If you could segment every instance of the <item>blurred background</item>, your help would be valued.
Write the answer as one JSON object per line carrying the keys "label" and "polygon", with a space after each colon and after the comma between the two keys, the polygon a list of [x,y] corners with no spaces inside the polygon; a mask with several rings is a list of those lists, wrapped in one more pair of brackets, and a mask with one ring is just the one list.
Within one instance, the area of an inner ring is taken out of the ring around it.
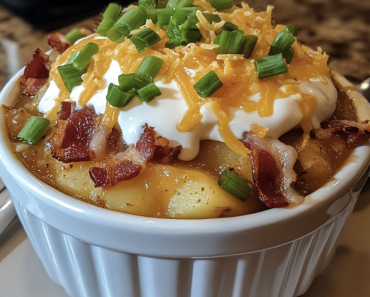
{"label": "blurred background", "polygon": [[[330,66],[335,70],[345,76],[353,83],[357,85],[370,76],[370,1],[348,0],[244,0],[257,11],[265,10],[268,4],[275,7],[273,14],[277,23],[295,23],[299,30],[298,40],[312,48],[322,47],[324,51],[330,55]],[[35,49],[39,47],[43,50],[49,49],[45,38],[49,32],[56,31],[66,32],[72,28],[78,26],[92,28],[94,21],[99,18],[99,14],[110,1],[106,0],[93,1],[83,0],[0,0],[0,90],[11,76],[26,63]],[[127,1],[114,1],[125,6],[132,2]]]}

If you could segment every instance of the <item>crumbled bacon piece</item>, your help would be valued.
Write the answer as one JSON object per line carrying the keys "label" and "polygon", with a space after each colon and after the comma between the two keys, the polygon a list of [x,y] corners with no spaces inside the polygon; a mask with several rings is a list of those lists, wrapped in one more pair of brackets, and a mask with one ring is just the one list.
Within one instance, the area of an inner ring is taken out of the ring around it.
{"label": "crumbled bacon piece", "polygon": [[114,172],[113,185],[120,181],[130,180],[131,179],[135,177],[140,173],[141,167],[141,166],[131,161],[125,161],[118,163],[114,168]]}
{"label": "crumbled bacon piece", "polygon": [[118,144],[120,136],[120,132],[115,128],[114,127],[108,137],[108,145],[112,148],[114,148],[118,146]]}
{"label": "crumbled bacon piece", "polygon": [[177,147],[171,148],[167,146],[161,147],[163,146],[157,146],[155,151],[154,158],[158,160],[161,160],[162,163],[168,164],[175,159],[177,159],[182,149],[182,147],[183,146],[179,145]]}
{"label": "crumbled bacon piece", "polygon": [[67,120],[70,116],[74,110],[74,108],[75,104],[69,101],[63,101],[60,105],[60,109],[58,114],[58,118],[61,120]]}
{"label": "crumbled bacon piece", "polygon": [[361,122],[352,121],[348,120],[327,120],[322,123],[321,126],[324,130],[324,131],[328,131],[337,135],[341,137],[345,140],[348,147],[353,148],[361,145],[365,143],[369,139],[370,135],[370,124],[368,120]]}
{"label": "crumbled bacon piece", "polygon": [[69,48],[71,44],[62,33],[58,32],[54,33],[52,33],[48,35],[48,43],[53,49],[57,51],[61,54],[68,48]]}
{"label": "crumbled bacon piece", "polygon": [[136,148],[140,153],[144,160],[149,160],[153,158],[156,147],[156,133],[153,128],[146,125],[144,131],[141,135],[140,138],[136,144]]}
{"label": "crumbled bacon piece", "polygon": [[284,144],[277,140],[272,140],[255,136],[249,133],[244,133],[243,143],[250,151],[250,158],[251,160],[254,183],[258,192],[259,199],[267,206],[271,208],[284,207],[288,206],[290,202],[296,202],[295,200],[300,199],[300,198],[291,187],[291,183],[296,180],[296,175],[293,169],[293,167],[297,159],[297,153],[293,148]]}
{"label": "crumbled bacon piece", "polygon": [[108,169],[104,168],[94,167],[90,167],[89,170],[89,174],[91,179],[94,183],[94,186],[97,187],[101,187],[110,185],[110,179],[108,171]]}
{"label": "crumbled bacon piece", "polygon": [[46,84],[48,80],[49,75],[50,63],[47,55],[44,54],[40,49],[36,49],[32,57],[28,63],[23,74],[20,79],[21,90],[23,94],[30,96],[35,96],[42,86]]}
{"label": "crumbled bacon piece", "polygon": [[53,157],[65,163],[81,161],[87,161],[91,160],[89,144],[93,135],[94,120],[96,116],[94,112],[87,108],[83,108],[72,113],[70,117],[66,121],[58,120],[58,127],[52,141],[53,147]]}

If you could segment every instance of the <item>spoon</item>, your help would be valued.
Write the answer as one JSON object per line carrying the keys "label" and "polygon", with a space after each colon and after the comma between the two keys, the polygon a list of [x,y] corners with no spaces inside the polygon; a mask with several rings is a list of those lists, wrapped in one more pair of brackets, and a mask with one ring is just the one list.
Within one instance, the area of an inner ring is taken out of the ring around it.
{"label": "spoon", "polygon": [[370,102],[370,78],[367,79],[357,86],[357,91],[360,93]]}

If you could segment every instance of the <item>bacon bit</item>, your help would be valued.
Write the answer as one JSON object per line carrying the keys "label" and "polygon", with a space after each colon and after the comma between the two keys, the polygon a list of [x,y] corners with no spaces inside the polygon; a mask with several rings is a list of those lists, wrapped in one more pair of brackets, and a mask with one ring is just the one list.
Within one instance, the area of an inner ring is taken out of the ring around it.
{"label": "bacon bit", "polygon": [[74,110],[75,105],[74,101],[73,103],[69,101],[63,101],[60,105],[60,109],[58,114],[58,118],[61,120],[67,120],[70,116]]}
{"label": "bacon bit", "polygon": [[296,178],[295,172],[292,170],[297,157],[297,153],[293,148],[283,144],[279,141],[275,140],[262,139],[249,133],[244,133],[243,142],[246,147],[251,151],[250,157],[252,164],[252,170],[254,182],[258,192],[259,199],[267,206],[271,208],[285,207],[289,205],[289,202],[294,201],[294,196],[297,197],[290,185]]}
{"label": "bacon bit", "polygon": [[141,135],[137,143],[136,144],[136,148],[140,153],[143,159],[145,160],[149,160],[153,158],[156,147],[156,133],[152,127],[148,127],[146,123],[144,131]]}
{"label": "bacon bit", "polygon": [[94,187],[101,187],[110,185],[110,180],[109,176],[108,171],[106,168],[92,167],[89,168],[89,173],[90,177],[94,183]]}
{"label": "bacon bit", "polygon": [[57,51],[61,54],[68,48],[72,45],[71,44],[62,33],[58,32],[54,33],[52,33],[48,35],[48,43],[53,49]]}
{"label": "bacon bit", "polygon": [[22,76],[20,79],[21,89],[23,94],[33,97],[37,95],[38,91],[48,82],[48,79],[42,79],[30,78],[26,79]]}
{"label": "bacon bit", "polygon": [[117,182],[122,181],[129,180],[135,177],[140,173],[141,167],[141,166],[131,161],[123,161],[115,166],[114,171],[114,176],[112,185],[115,185]]}
{"label": "bacon bit", "polygon": [[107,167],[100,168],[98,167],[90,167],[89,172],[90,177],[94,183],[94,187],[99,187],[112,186],[118,183],[118,182],[132,179],[138,175],[139,175],[142,167],[132,161],[126,160],[117,164],[109,163]]}
{"label": "bacon bit", "polygon": [[183,146],[179,145],[174,148],[170,148],[167,146],[165,147],[157,146],[155,151],[154,158],[166,164],[168,164],[175,159],[177,159],[182,149],[182,147]]}
{"label": "bacon bit", "polygon": [[87,108],[83,108],[83,109],[76,111],[65,121],[58,119],[58,127],[52,141],[53,150],[52,155],[55,158],[65,163],[91,160],[89,144],[93,135],[94,120],[96,116],[94,112]]}
{"label": "bacon bit", "polygon": [[111,148],[115,148],[119,145],[118,144],[120,137],[120,132],[115,128],[113,128],[111,133],[109,134],[108,139],[108,144]]}
{"label": "bacon bit", "polygon": [[341,137],[346,141],[347,147],[352,148],[362,145],[370,138],[370,124],[368,120],[361,122],[352,121],[348,120],[327,120],[322,123],[321,126],[324,130],[324,131],[328,131],[337,135]]}
{"label": "bacon bit", "polygon": [[35,96],[42,86],[46,84],[48,80],[49,75],[50,63],[47,55],[44,54],[40,49],[36,49],[32,57],[28,63],[23,74],[20,79],[21,90],[23,94],[30,96]]}

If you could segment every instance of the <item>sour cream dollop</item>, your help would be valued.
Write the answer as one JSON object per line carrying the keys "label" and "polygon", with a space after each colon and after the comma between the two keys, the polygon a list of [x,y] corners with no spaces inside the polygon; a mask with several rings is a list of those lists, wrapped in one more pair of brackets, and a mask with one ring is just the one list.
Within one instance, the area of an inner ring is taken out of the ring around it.
{"label": "sour cream dollop", "polygon": [[[199,109],[203,117],[200,123],[193,130],[186,132],[179,132],[176,127],[188,108],[187,104],[174,80],[167,84],[157,80],[156,84],[163,94],[148,103],[143,103],[136,97],[125,107],[119,111],[118,123],[124,142],[128,144],[136,143],[143,131],[144,124],[154,127],[157,134],[169,139],[171,148],[181,144],[183,148],[178,158],[185,161],[194,159],[199,152],[199,144],[201,140],[223,141],[218,131],[217,118],[206,103]],[[268,117],[260,117],[257,111],[249,113],[240,108],[230,108],[230,129],[239,140],[245,131],[251,131],[253,125],[258,125],[267,129],[267,137],[276,139],[288,131],[299,125],[302,119],[302,113],[298,104],[299,96],[293,94],[287,98],[276,98],[273,107],[273,115]],[[318,79],[313,79],[308,82],[300,82],[300,89],[302,93],[311,95],[317,98],[317,105],[312,115],[312,123],[314,128],[319,128],[321,122],[330,117],[335,110],[337,97],[337,92],[331,80],[326,77],[326,85]],[[86,105],[99,115],[105,113],[106,99],[109,83],[118,84],[118,76],[122,74],[119,63],[113,59],[109,68],[103,77],[103,88],[94,94]],[[51,80],[48,89],[41,99],[38,108],[41,113],[48,113],[53,107],[60,91],[55,82]],[[73,88],[69,99],[77,103],[77,108],[83,108],[79,103],[80,95],[84,89],[83,85]],[[248,99],[258,102],[260,94],[256,94]]]}

